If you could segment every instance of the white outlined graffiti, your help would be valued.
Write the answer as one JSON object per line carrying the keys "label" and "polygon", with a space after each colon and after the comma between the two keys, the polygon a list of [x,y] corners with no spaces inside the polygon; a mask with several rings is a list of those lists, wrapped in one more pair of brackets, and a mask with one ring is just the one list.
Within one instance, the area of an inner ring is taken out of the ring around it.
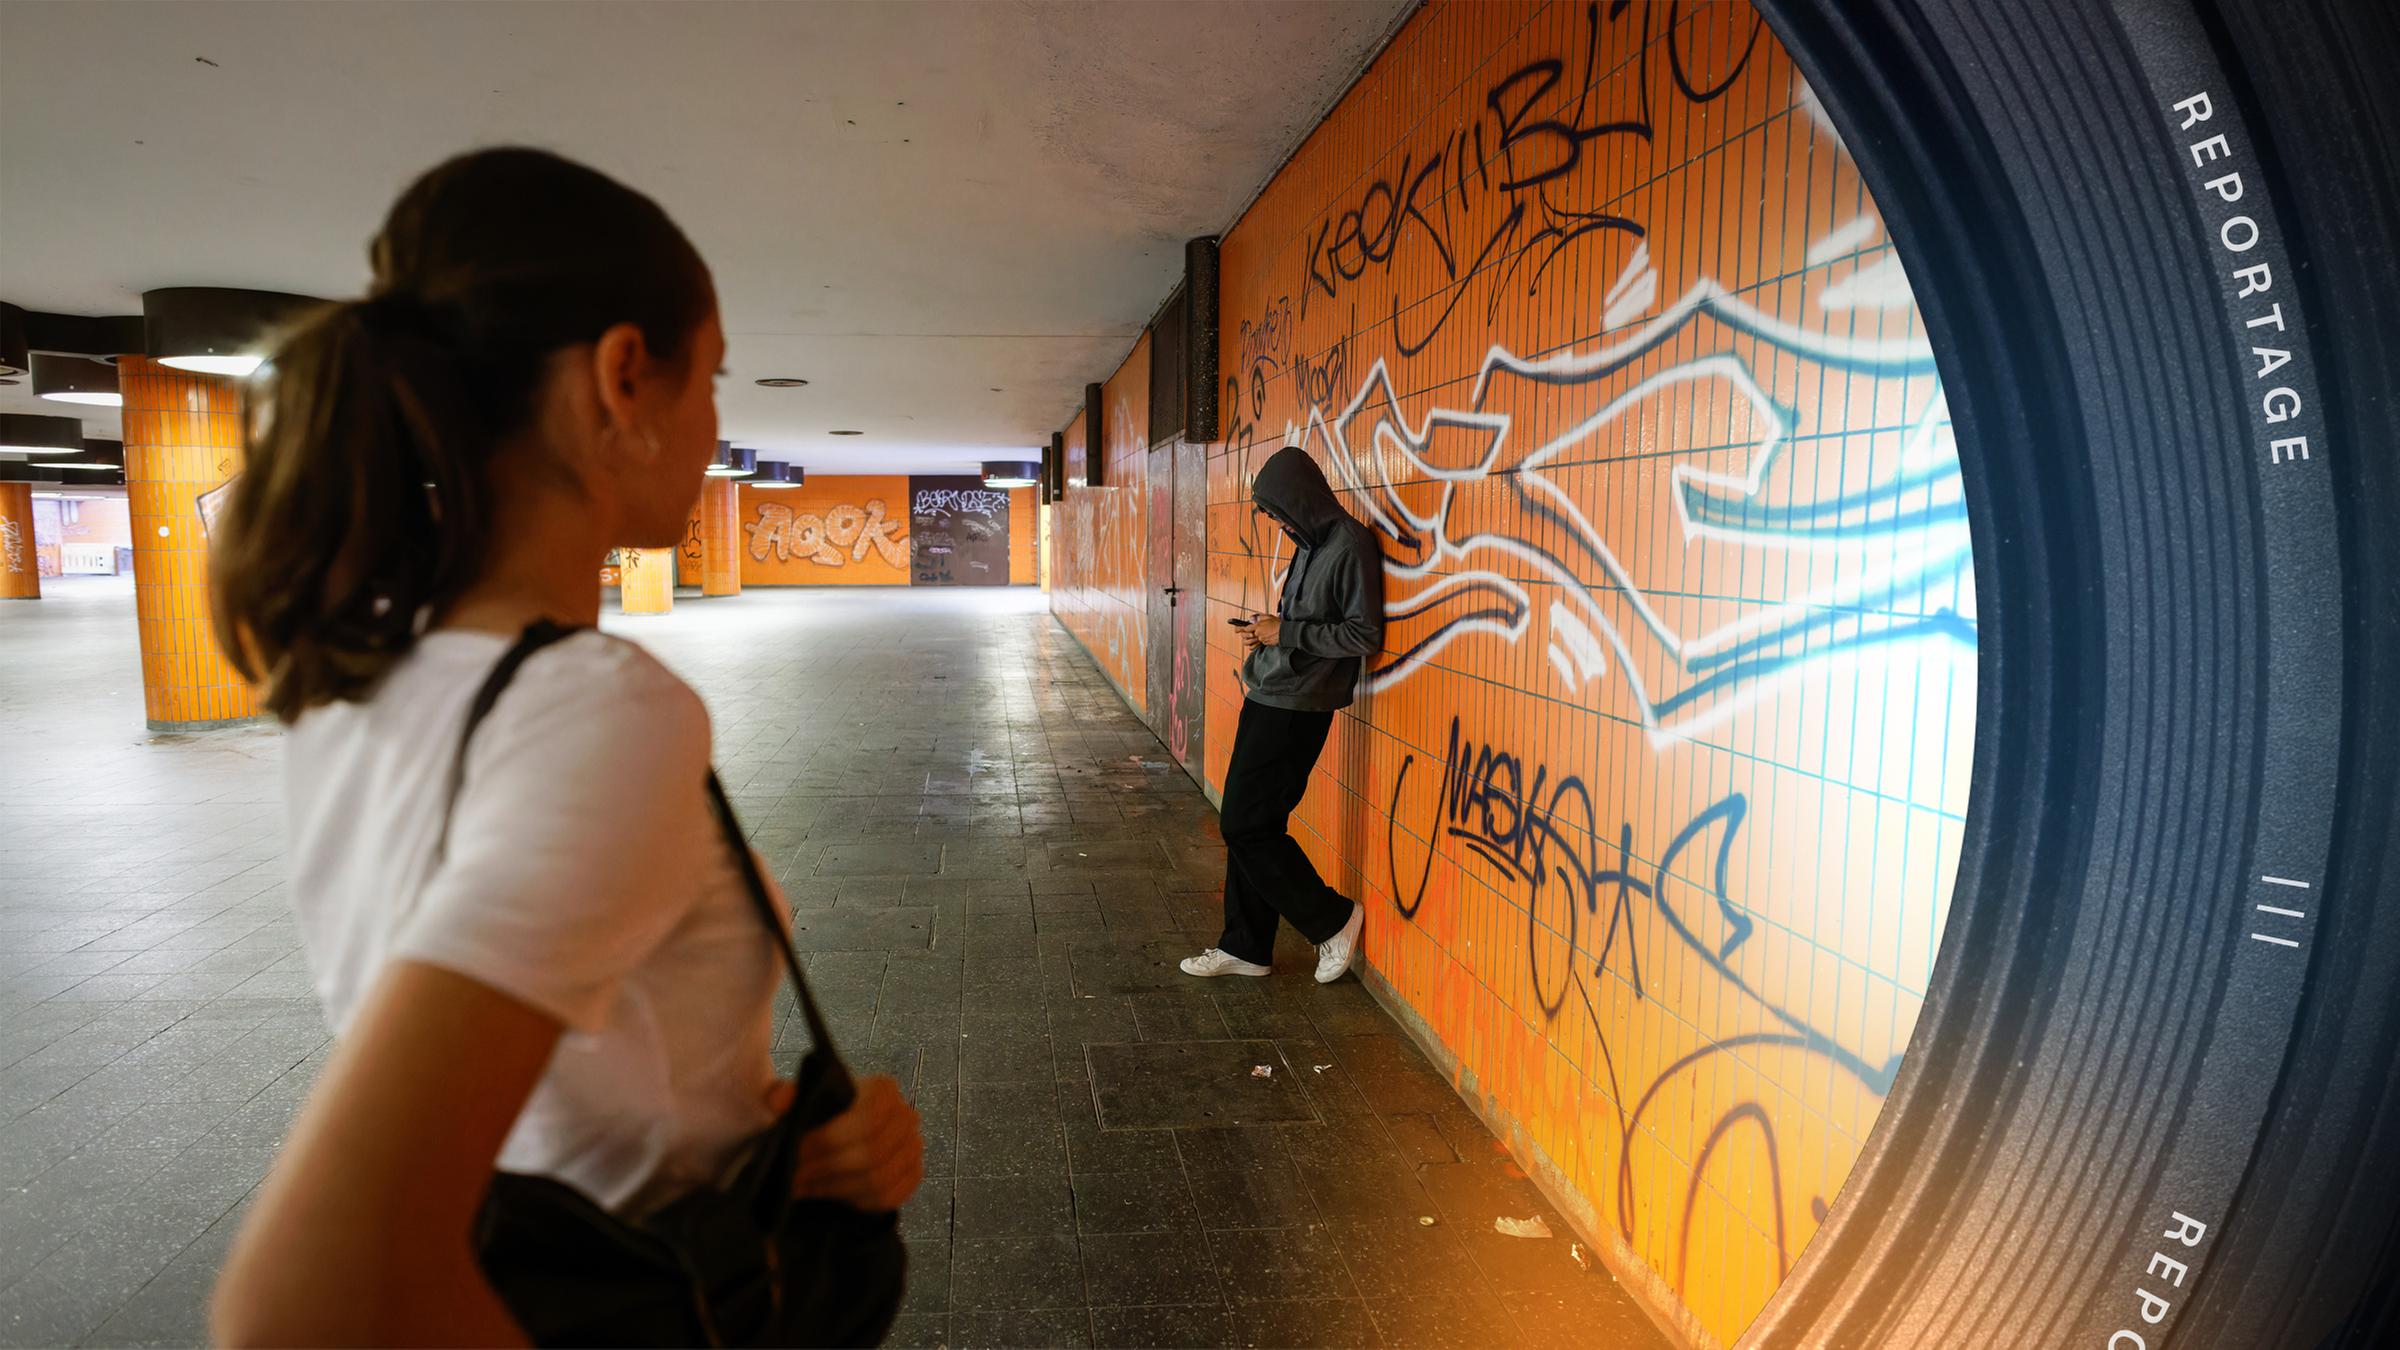
{"label": "white outlined graffiti", "polygon": [[[1705,279],[1619,342],[1532,360],[1490,347],[1463,408],[1436,407],[1412,423],[1383,361],[1372,366],[1349,405],[1330,421],[1315,407],[1298,439],[1327,464],[1386,542],[1392,655],[1369,676],[1377,689],[1403,680],[1460,637],[1485,632],[1515,644],[1533,629],[1536,587],[1555,595],[1543,609],[1543,644],[1551,669],[1569,694],[1614,670],[1626,683],[1654,744],[1700,734],[1797,669],[1885,643],[1921,639],[1972,650],[1974,616],[1948,604],[1971,561],[1955,446],[1930,349],[1921,340],[1833,338],[1774,318]],[[1615,425],[1686,384],[1732,400],[1750,441],[1743,471],[1719,474],[1689,461],[1672,468],[1670,498],[1683,547],[1844,555],[1839,580],[1763,604],[1728,622],[1693,628],[1668,616],[1557,475]],[[1922,382],[1902,450],[1887,473],[1861,490],[1819,497],[1804,485],[1780,480],[1796,419],[1756,378],[1750,358],[1728,348],[1694,357],[1642,377],[1570,427],[1521,453],[1511,438],[1513,385],[1588,386],[1609,379],[1705,320],[1770,351],[1853,375]],[[1507,491],[1517,527],[1503,531],[1459,526],[1462,492]],[[1884,306],[1889,289],[1859,303]]]}
{"label": "white outlined graffiti", "polygon": [[1006,492],[985,489],[926,488],[914,490],[911,515],[935,515],[949,513],[971,514],[997,518],[1006,516],[1009,508],[1009,498]]}

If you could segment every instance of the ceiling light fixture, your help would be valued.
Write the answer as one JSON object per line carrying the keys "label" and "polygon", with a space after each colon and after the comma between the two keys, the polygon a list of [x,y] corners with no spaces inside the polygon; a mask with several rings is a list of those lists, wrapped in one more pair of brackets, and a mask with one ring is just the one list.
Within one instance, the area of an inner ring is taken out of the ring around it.
{"label": "ceiling light fixture", "polygon": [[803,486],[803,471],[785,461],[760,460],[757,464],[757,476],[747,482],[750,487],[761,489],[788,489]]}
{"label": "ceiling light fixture", "polygon": [[748,478],[756,473],[758,465],[755,449],[733,447],[729,442],[720,442],[718,456],[705,470],[706,476],[722,478]]}
{"label": "ceiling light fixture", "polygon": [[277,292],[207,287],[186,287],[151,290],[143,294],[145,350],[163,365],[192,372],[247,378],[263,363],[281,329],[302,313],[321,302],[309,297]]}
{"label": "ceiling light fixture", "polygon": [[983,486],[994,489],[1009,489],[1033,486],[1040,481],[1041,467],[1037,461],[986,461],[981,464]]}
{"label": "ceiling light fixture", "polygon": [[123,406],[116,368],[105,362],[80,356],[41,352],[32,354],[32,376],[34,392],[41,398],[67,403],[101,406]]}
{"label": "ceiling light fixture", "polygon": [[0,302],[0,376],[22,375],[29,364],[29,350],[25,310],[16,305]]}
{"label": "ceiling light fixture", "polygon": [[30,467],[69,471],[61,477],[79,485],[102,486],[118,486],[123,484],[124,453],[121,441],[86,440],[83,454],[73,460],[34,460]]}
{"label": "ceiling light fixture", "polygon": [[80,455],[85,448],[81,421],[75,417],[0,413],[0,459],[22,459],[37,456],[47,459],[65,455]]}
{"label": "ceiling light fixture", "polygon": [[772,388],[792,388],[805,387],[810,383],[807,379],[798,377],[766,377],[753,380],[757,386]]}
{"label": "ceiling light fixture", "polygon": [[859,436],[865,434],[862,430],[845,430],[830,430],[827,434],[837,436]]}

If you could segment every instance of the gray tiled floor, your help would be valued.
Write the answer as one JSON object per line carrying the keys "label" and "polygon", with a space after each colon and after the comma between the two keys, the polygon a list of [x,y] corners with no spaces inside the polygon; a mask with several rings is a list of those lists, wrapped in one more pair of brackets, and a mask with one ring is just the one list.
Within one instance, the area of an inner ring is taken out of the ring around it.
{"label": "gray tiled floor", "polygon": [[[1320,988],[1290,933],[1271,980],[1190,981],[1171,962],[1215,936],[1221,863],[1212,810],[1029,591],[761,591],[608,626],[647,642],[708,698],[724,777],[793,901],[811,972],[853,1060],[900,1078],[926,1119],[931,1176],[904,1218],[915,1272],[895,1345],[1660,1345],[1611,1281],[1570,1261],[1565,1227],[1355,980]],[[275,734],[262,728],[156,739],[143,734],[130,591],[118,581],[69,581],[41,601],[0,606],[0,1344],[196,1344],[205,1292],[234,1224],[328,1048],[286,916]],[[1559,1240],[1499,1238],[1493,1217],[1545,1213]]]}

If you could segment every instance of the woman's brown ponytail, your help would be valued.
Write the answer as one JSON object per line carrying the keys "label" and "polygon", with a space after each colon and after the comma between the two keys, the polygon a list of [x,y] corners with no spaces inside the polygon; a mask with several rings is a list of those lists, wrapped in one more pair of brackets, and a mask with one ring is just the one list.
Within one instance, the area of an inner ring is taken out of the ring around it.
{"label": "woman's brown ponytail", "polygon": [[410,647],[425,618],[438,614],[481,573],[497,516],[487,469],[495,450],[530,426],[552,355],[629,321],[640,327],[651,353],[672,360],[714,306],[713,288],[696,251],[654,202],[600,174],[546,152],[506,148],[461,156],[429,172],[402,195],[373,245],[374,285],[367,299],[321,307],[286,334],[254,399],[248,462],[213,533],[212,582],[218,636],[239,670],[266,685],[266,707],[286,723],[321,702],[362,697]]}

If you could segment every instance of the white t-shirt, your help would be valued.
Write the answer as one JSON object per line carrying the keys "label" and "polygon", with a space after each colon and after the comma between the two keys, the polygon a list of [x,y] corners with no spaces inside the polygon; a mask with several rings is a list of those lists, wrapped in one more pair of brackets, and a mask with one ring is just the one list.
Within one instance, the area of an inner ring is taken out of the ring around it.
{"label": "white t-shirt", "polygon": [[705,801],[709,722],[698,696],[639,646],[594,632],[578,633],[530,656],[474,736],[443,862],[433,859],[450,770],[471,699],[511,640],[488,632],[428,633],[366,702],[326,704],[303,715],[289,735],[285,756],[295,906],[307,963],[335,1034],[340,1036],[389,960],[415,959],[458,972],[556,1017],[567,1029],[500,1154],[500,1169],[555,1176],[616,1211],[639,1214],[721,1173],[738,1143],[770,1123],[772,999],[780,966]]}

